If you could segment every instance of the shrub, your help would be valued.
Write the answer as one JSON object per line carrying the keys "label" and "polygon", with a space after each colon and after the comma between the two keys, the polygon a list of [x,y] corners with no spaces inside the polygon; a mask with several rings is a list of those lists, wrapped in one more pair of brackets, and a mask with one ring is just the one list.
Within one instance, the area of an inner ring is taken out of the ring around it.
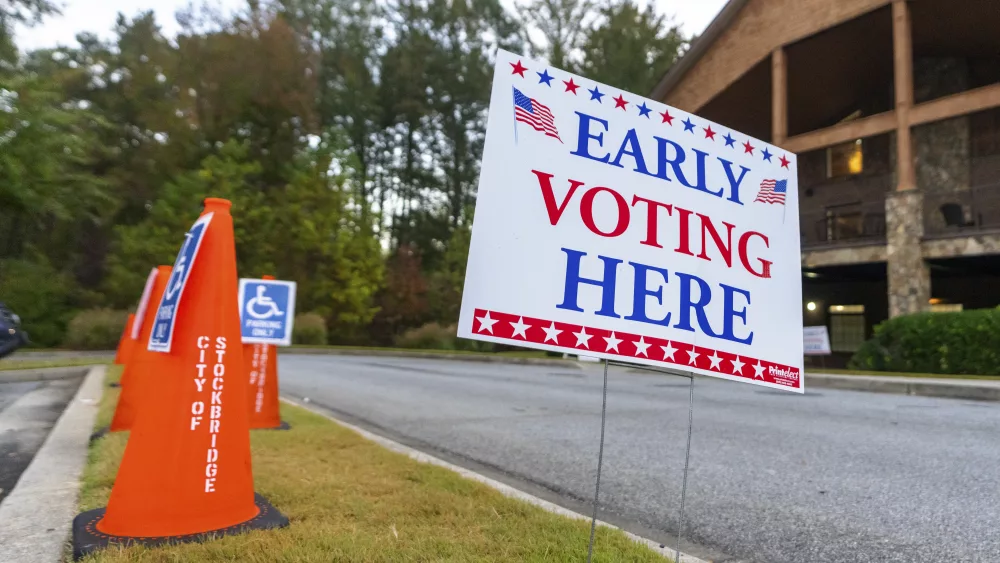
{"label": "shrub", "polygon": [[984,309],[950,313],[924,313],[898,317],[885,321],[877,326],[873,338],[864,343],[851,360],[848,366],[854,369],[945,374],[970,374],[981,375],[1000,374],[1000,310]]}
{"label": "shrub", "polygon": [[493,351],[494,347],[492,343],[461,338],[457,338],[457,325],[453,324],[445,326],[433,322],[406,331],[395,339],[395,345],[403,348],[441,350],[455,350],[489,352]]}
{"label": "shrub", "polygon": [[328,335],[326,323],[323,317],[316,313],[304,313],[296,315],[293,328],[293,333],[292,338],[293,344],[312,345],[323,345],[327,344],[327,335]]}
{"label": "shrub", "polygon": [[128,312],[101,308],[80,311],[70,320],[63,345],[67,348],[81,350],[114,350],[117,346],[127,321]]}
{"label": "shrub", "polygon": [[20,316],[24,330],[29,334],[33,346],[53,347],[58,345],[63,341],[68,320],[73,314],[71,302],[72,283],[67,276],[58,271],[42,258],[35,260],[10,260],[0,261],[0,300],[6,303],[14,313]]}
{"label": "shrub", "polygon": [[437,323],[433,322],[406,331],[395,339],[395,345],[403,348],[449,350],[455,350],[455,331],[453,326],[442,326]]}

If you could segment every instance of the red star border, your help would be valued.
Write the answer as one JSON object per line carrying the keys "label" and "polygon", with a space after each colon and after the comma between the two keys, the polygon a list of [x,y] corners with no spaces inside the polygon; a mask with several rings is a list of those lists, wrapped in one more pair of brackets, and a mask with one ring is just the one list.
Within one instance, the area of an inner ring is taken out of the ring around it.
{"label": "red star border", "polygon": [[476,308],[471,328],[473,333],[491,336],[511,343],[526,342],[576,349],[583,353],[590,352],[616,356],[628,360],[683,369],[692,367],[750,381],[756,380],[796,389],[802,388],[801,372],[793,367],[749,356],[735,354],[702,346],[696,346],[685,342],[566,323]]}

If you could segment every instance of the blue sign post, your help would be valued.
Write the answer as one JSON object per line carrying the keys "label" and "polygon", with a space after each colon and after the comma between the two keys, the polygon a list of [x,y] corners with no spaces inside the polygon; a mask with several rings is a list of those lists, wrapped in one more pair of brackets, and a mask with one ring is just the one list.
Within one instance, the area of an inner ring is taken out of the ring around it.
{"label": "blue sign post", "polygon": [[214,214],[209,213],[200,217],[185,235],[185,239],[173,266],[172,272],[155,315],[147,349],[150,351],[168,353],[170,352],[177,312],[186,283],[192,270],[205,233]]}
{"label": "blue sign post", "polygon": [[291,341],[294,318],[296,283],[287,281],[255,279],[241,279],[239,287],[239,301],[240,305],[242,342],[286,346],[291,345]]}

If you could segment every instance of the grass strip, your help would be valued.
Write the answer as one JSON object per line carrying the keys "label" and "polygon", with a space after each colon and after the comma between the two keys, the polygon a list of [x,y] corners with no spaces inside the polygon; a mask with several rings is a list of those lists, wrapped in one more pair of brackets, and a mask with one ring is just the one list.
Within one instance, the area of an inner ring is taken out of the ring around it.
{"label": "grass strip", "polygon": [[112,363],[111,359],[97,357],[93,358],[83,357],[85,358],[75,358],[44,360],[0,360],[0,371],[5,371],[31,369],[42,369],[64,367],[91,366],[92,365],[104,365]]}
{"label": "grass strip", "polygon": [[[287,529],[226,537],[207,543],[150,548],[113,548],[90,556],[86,562],[154,561],[159,562],[334,562],[486,561],[577,562],[585,560],[590,524],[555,515],[435,466],[422,464],[381,447],[323,417],[290,405],[282,405],[282,418],[292,424],[290,431],[253,431],[251,437],[256,488],[292,520]],[[91,446],[81,494],[81,511],[105,505],[128,437],[122,432],[100,439]],[[665,562],[665,558],[630,540],[618,530],[598,528],[593,560],[604,562]],[[96,427],[107,425],[112,416],[119,389],[108,389],[102,399]],[[120,367],[108,369],[110,382],[120,377]]]}

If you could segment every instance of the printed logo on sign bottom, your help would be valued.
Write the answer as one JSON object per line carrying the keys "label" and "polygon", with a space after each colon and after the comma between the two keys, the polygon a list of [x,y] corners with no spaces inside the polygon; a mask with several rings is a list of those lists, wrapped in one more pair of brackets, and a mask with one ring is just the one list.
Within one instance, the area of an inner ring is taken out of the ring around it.
{"label": "printed logo on sign bottom", "polygon": [[185,239],[175,261],[172,272],[154,318],[148,347],[148,351],[170,353],[177,312],[189,275],[194,266],[196,258],[205,234],[214,214],[208,213],[198,219],[185,235]]}

